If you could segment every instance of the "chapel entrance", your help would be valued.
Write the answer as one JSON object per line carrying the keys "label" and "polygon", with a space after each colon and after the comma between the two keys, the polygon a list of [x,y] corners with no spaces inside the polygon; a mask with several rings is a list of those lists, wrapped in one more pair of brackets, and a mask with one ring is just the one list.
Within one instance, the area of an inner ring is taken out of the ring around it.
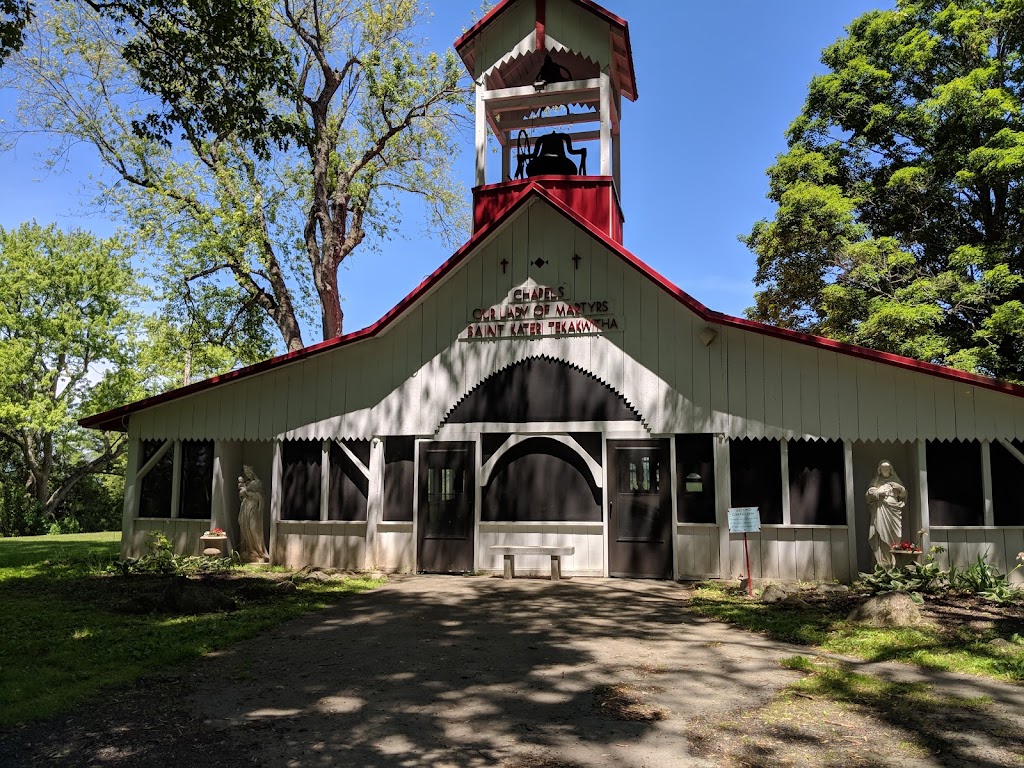
{"label": "chapel entrance", "polygon": [[644,440],[640,441],[608,441],[610,464],[608,476],[609,484],[608,534],[609,540],[609,572],[611,576],[637,578],[673,579],[672,544],[670,447],[668,440]]}
{"label": "chapel entrance", "polygon": [[434,573],[465,573],[473,570],[474,528],[474,472],[475,444],[470,442],[434,442],[422,443],[420,450],[418,486],[417,545],[417,571]]}

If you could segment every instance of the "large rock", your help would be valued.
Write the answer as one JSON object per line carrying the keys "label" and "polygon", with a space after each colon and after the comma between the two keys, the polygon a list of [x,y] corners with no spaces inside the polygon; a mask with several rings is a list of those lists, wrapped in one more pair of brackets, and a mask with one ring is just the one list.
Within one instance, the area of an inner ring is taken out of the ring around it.
{"label": "large rock", "polygon": [[921,623],[922,619],[919,608],[908,593],[900,592],[892,592],[872,596],[854,609],[848,616],[849,621],[857,622],[879,627],[894,627],[911,626]]}
{"label": "large rock", "polygon": [[769,584],[760,595],[760,601],[766,603],[776,603],[786,600],[789,595],[784,588],[776,584]]}

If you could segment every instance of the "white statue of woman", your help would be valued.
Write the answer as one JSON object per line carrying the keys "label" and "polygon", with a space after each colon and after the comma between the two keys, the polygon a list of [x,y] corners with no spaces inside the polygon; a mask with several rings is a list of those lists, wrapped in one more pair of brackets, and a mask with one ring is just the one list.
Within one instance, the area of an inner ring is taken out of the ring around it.
{"label": "white statue of woman", "polygon": [[238,478],[239,495],[241,503],[238,518],[240,538],[239,555],[243,562],[265,562],[270,560],[264,541],[264,522],[263,517],[264,493],[262,484],[251,466],[245,464],[242,476]]}
{"label": "white statue of woman", "polygon": [[902,534],[902,513],[906,503],[907,492],[905,487],[888,460],[884,460],[879,463],[876,475],[866,493],[867,506],[870,518],[869,541],[876,563],[888,567],[895,566],[895,559],[891,551],[892,545],[900,542]]}

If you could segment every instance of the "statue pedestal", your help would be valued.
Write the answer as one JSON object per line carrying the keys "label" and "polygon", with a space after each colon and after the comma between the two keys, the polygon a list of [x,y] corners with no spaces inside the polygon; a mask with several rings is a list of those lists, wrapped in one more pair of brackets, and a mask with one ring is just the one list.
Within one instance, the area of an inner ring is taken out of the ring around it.
{"label": "statue pedestal", "polygon": [[[227,536],[207,536],[205,535],[200,537],[200,546],[201,554],[213,557],[230,557],[230,549]],[[218,555],[209,554],[208,550],[217,549],[219,553]]]}
{"label": "statue pedestal", "polygon": [[922,552],[918,551],[916,552],[904,550],[890,550],[895,560],[895,566],[901,569],[910,564],[918,561]]}

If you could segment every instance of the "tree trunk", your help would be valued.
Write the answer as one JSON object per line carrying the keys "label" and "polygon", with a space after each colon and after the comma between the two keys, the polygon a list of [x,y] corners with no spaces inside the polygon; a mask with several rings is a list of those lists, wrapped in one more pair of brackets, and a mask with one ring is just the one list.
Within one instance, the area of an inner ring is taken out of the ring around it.
{"label": "tree trunk", "polygon": [[41,502],[45,504],[46,512],[51,518],[56,519],[56,509],[67,497],[75,485],[89,474],[93,473],[106,468],[126,450],[128,443],[128,439],[123,437],[114,444],[109,444],[105,452],[91,461],[78,466],[50,496]]}
{"label": "tree trunk", "polygon": [[344,313],[340,305],[340,297],[338,289],[338,267],[331,268],[322,263],[321,267],[323,271],[322,280],[318,281],[318,292],[322,308],[323,332],[323,340],[327,340],[343,336],[343,323]]}

